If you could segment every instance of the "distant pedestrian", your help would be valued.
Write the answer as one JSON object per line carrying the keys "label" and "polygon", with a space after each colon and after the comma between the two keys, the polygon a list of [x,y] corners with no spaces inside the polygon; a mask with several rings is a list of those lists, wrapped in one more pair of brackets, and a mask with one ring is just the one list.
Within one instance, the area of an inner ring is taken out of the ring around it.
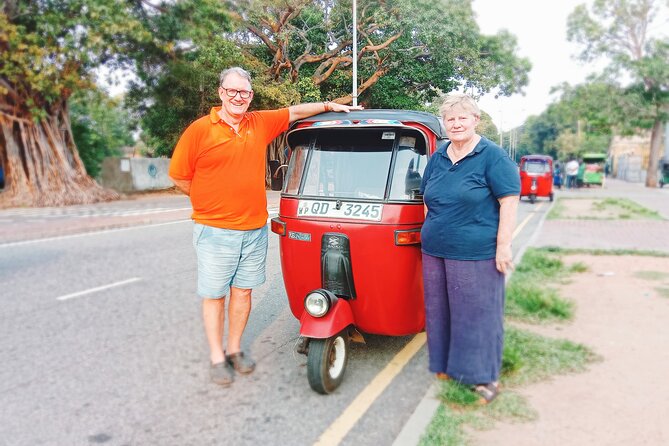
{"label": "distant pedestrian", "polygon": [[425,169],[421,186],[427,212],[421,232],[424,291],[429,360],[429,369],[442,379],[452,379],[472,387],[483,403],[490,403],[499,393],[498,381],[501,368],[504,332],[503,315],[505,292],[505,274],[513,269],[511,242],[519,200],[520,182],[517,166],[498,145],[475,132],[480,119],[480,109],[472,97],[459,93],[450,93],[439,109],[449,141],[431,157]]}
{"label": "distant pedestrian", "polygon": [[553,177],[553,185],[558,187],[558,189],[561,189],[563,183],[561,167],[559,163],[556,163],[554,168]]}
{"label": "distant pedestrian", "polygon": [[577,187],[577,178],[579,170],[579,162],[572,156],[565,166],[566,182],[566,188],[569,189]]}
{"label": "distant pedestrian", "polygon": [[[202,299],[204,327],[210,350],[210,373],[212,381],[223,386],[231,385],[233,379],[233,369],[239,373],[252,373],[256,363],[241,351],[241,338],[250,314],[252,288],[265,282],[265,263],[268,243],[265,177],[267,145],[294,121],[327,111],[340,112],[362,109],[331,102],[307,103],[281,109],[247,112],[253,96],[250,74],[241,68],[235,67],[221,72],[218,94],[223,106],[212,108],[209,114],[195,121],[184,131],[174,151],[170,164],[169,175],[179,189],[190,196],[194,219],[193,241],[197,255],[198,269],[197,293]],[[222,350],[225,315],[225,297],[229,293],[227,350]]]}

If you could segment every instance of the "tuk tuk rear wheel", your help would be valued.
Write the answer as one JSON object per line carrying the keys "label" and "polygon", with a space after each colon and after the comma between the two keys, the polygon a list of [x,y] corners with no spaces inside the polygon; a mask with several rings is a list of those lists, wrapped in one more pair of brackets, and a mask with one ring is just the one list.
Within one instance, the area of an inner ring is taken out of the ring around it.
{"label": "tuk tuk rear wheel", "polygon": [[343,380],[345,370],[348,360],[349,337],[347,331],[345,330],[336,335],[326,339],[310,339],[309,348],[307,359],[307,374],[309,383],[312,389],[318,393],[323,394],[328,394],[332,392],[340,385]]}

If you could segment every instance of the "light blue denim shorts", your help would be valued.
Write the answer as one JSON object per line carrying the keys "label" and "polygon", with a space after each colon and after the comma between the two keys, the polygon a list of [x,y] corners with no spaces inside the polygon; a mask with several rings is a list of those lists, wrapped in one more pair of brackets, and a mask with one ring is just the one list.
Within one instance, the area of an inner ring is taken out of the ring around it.
{"label": "light blue denim shorts", "polygon": [[203,298],[221,298],[229,294],[230,285],[241,289],[250,289],[264,283],[266,278],[265,269],[268,240],[267,226],[253,230],[235,230],[218,228],[195,223],[193,231],[193,244],[196,250],[198,267],[198,277],[197,294]]}

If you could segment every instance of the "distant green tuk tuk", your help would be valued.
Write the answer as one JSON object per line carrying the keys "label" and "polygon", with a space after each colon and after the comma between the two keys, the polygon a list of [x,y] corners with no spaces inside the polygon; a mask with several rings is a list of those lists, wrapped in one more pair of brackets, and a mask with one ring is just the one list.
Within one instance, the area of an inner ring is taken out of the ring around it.
{"label": "distant green tuk tuk", "polygon": [[582,155],[582,168],[583,168],[581,181],[584,186],[596,185],[603,186],[605,178],[605,168],[607,160],[607,155],[604,153],[586,153]]}
{"label": "distant green tuk tuk", "polygon": [[661,189],[665,184],[669,184],[669,159],[665,159],[660,162],[659,182]]}

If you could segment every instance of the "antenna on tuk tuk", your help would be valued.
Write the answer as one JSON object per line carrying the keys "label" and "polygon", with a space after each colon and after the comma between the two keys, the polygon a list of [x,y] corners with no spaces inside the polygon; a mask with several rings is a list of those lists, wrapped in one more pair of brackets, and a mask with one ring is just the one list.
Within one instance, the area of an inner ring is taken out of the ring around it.
{"label": "antenna on tuk tuk", "polygon": [[353,0],[353,39],[352,54],[353,58],[352,87],[352,105],[357,107],[358,103],[357,82],[357,0]]}

